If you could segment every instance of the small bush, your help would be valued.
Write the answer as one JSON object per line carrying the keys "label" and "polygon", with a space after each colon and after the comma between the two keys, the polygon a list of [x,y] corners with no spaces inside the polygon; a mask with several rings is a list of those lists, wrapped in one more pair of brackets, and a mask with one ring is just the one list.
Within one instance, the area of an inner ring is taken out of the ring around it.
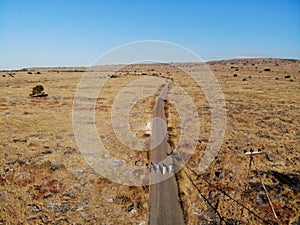
{"label": "small bush", "polygon": [[33,94],[38,94],[42,93],[42,92],[44,89],[45,88],[41,85],[37,85],[37,86],[33,88],[32,93]]}
{"label": "small bush", "polygon": [[287,78],[287,79],[292,77],[289,75],[288,75],[283,78]]}
{"label": "small bush", "polygon": [[45,97],[48,95],[43,92],[44,91],[44,87],[42,85],[38,85],[36,86],[32,89],[32,93],[28,96],[35,97]]}
{"label": "small bush", "polygon": [[242,81],[247,81],[247,79],[245,78],[243,78]]}
{"label": "small bush", "polygon": [[270,68],[265,68],[264,71],[271,71]]}
{"label": "small bush", "polygon": [[233,77],[237,77],[237,74],[234,74]]}
{"label": "small bush", "polygon": [[33,73],[29,71],[28,74],[32,74]]}
{"label": "small bush", "polygon": [[36,71],[36,74],[40,74],[42,73],[38,71],[37,73]]}
{"label": "small bush", "polygon": [[117,78],[119,76],[115,75],[111,75],[110,78]]}

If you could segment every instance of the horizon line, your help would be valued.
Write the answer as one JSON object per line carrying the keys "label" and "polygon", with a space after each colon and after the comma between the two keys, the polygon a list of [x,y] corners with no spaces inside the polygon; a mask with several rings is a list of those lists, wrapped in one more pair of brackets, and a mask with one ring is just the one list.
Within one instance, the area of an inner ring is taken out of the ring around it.
{"label": "horizon line", "polygon": [[[218,57],[207,60],[199,61],[175,61],[167,62],[161,63],[163,62],[151,63],[144,63],[146,62],[140,63],[133,63],[133,65],[136,64],[165,64],[184,63],[206,63],[222,61],[241,60],[255,60],[259,59],[280,60],[296,60],[296,61],[300,60],[299,58],[285,58],[267,57],[261,56],[263,57],[254,57],[248,56],[250,57],[244,56],[237,56],[235,57],[227,57],[221,58],[223,57],[218,58]],[[42,66],[24,67],[17,69],[0,69],[1,72],[10,72],[26,70],[31,69],[41,69],[62,68],[88,68],[96,66],[103,66],[124,65],[130,65],[132,64],[120,63],[110,63],[106,64],[96,65],[90,66],[82,65],[62,66]]]}

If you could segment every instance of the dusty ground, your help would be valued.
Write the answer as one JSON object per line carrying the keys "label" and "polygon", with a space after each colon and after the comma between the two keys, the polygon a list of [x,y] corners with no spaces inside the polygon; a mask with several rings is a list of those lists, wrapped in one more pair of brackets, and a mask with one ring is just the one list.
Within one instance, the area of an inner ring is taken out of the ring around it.
{"label": "dusty ground", "polygon": [[[299,220],[300,199],[299,194],[300,186],[299,182],[300,154],[299,150],[300,62],[291,60],[252,59],[212,62],[208,63],[217,78],[225,97],[227,112],[227,127],[224,141],[217,157],[205,173],[198,173],[197,166],[205,149],[210,132],[210,109],[203,93],[191,79],[181,79],[185,75],[175,67],[160,65],[144,65],[130,66],[117,73],[117,77],[109,80],[104,90],[106,94],[98,97],[96,108],[96,123],[99,135],[111,151],[110,153],[129,164],[138,164],[143,166],[149,161],[147,152],[131,151],[118,142],[108,121],[113,100],[119,90],[131,81],[146,75],[169,78],[185,89],[195,102],[201,122],[199,143],[193,156],[186,168],[177,174],[187,224],[231,224],[291,224]],[[149,196],[148,188],[123,186],[112,182],[93,171],[85,162],[76,145],[72,127],[72,103],[76,88],[85,68],[44,68],[19,71],[4,71],[0,73],[0,106],[1,110],[0,161],[0,221],[5,224],[39,224],[43,223],[56,224],[148,224]],[[131,127],[138,137],[147,139],[144,126],[151,116],[155,98],[151,97],[142,100],[133,107],[130,116]],[[180,135],[180,125],[175,108],[168,104],[167,114],[171,143],[175,150],[178,142],[176,138]],[[41,83],[49,97],[39,99],[29,98],[32,88]],[[261,148],[263,152],[255,157],[249,168],[250,157],[243,154],[244,150],[249,150]],[[268,195],[271,200],[278,219],[275,219],[269,202]],[[191,63],[184,65],[191,70],[195,65]],[[136,210],[132,213],[128,210],[133,204]],[[111,75],[111,68],[106,68],[107,75]]]}
{"label": "dusty ground", "polygon": [[[205,131],[200,138],[201,143],[197,146],[197,150],[187,167],[178,174],[188,224],[219,224],[220,222],[230,224],[290,224],[299,222],[299,192],[300,188],[299,177],[300,154],[299,149],[299,108],[300,104],[299,79],[299,61],[260,59],[262,60],[240,60],[213,62],[209,63],[221,86],[225,97],[227,110],[227,128],[223,144],[218,155],[206,173],[201,175],[197,171],[197,165],[200,160],[201,154],[206,146],[207,139]],[[250,157],[243,154],[244,150],[262,148],[262,154],[255,156],[251,167],[249,167]],[[275,219],[266,195],[269,195],[279,219]],[[200,106],[199,113],[202,117],[207,118],[205,107]],[[170,108],[169,118],[174,120],[174,109]],[[207,125],[202,123],[204,131]],[[178,136],[177,132],[173,132],[174,136]]]}

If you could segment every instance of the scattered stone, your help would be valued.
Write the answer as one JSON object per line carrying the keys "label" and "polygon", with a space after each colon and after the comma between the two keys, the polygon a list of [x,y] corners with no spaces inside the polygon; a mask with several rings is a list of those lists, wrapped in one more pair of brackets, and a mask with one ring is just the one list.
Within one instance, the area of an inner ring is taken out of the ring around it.
{"label": "scattered stone", "polygon": [[28,141],[25,139],[13,139],[13,141],[14,143],[19,142],[26,143]]}
{"label": "scattered stone", "polygon": [[5,171],[5,173],[9,173],[13,171],[13,168],[6,168]]}
{"label": "scattered stone", "polygon": [[267,159],[271,162],[272,162],[276,159],[271,155],[267,154]]}
{"label": "scattered stone", "polygon": [[86,198],[84,198],[80,204],[82,206],[87,206],[89,204],[89,200]]}
{"label": "scattered stone", "polygon": [[57,134],[56,139],[63,139],[63,136],[62,135],[58,135]]}
{"label": "scattered stone", "polygon": [[191,159],[193,160],[190,160],[191,165],[195,166],[198,165],[199,161],[195,159]]}
{"label": "scattered stone", "polygon": [[224,200],[223,199],[225,198],[225,194],[223,193],[220,194],[220,199]]}
{"label": "scattered stone", "polygon": [[67,190],[64,194],[63,192],[63,196],[71,198],[75,198],[76,197],[75,193],[71,190]]}
{"label": "scattered stone", "polygon": [[212,189],[209,193],[209,197],[210,199],[214,199],[216,197],[217,193],[216,191],[212,191]]}
{"label": "scattered stone", "polygon": [[219,171],[215,172],[215,174],[216,178],[221,179],[225,177],[225,173],[224,172],[220,172]]}
{"label": "scattered stone", "polygon": [[238,225],[243,224],[239,221],[231,218],[229,220],[228,218],[225,222],[226,225]]}
{"label": "scattered stone", "polygon": [[51,154],[53,152],[51,150],[48,150],[41,152],[41,154],[46,155],[47,154]]}
{"label": "scattered stone", "polygon": [[17,163],[21,166],[25,164],[25,162],[24,161],[19,159],[14,159],[16,160],[10,160],[5,164],[9,165],[13,165]]}
{"label": "scattered stone", "polygon": [[109,153],[106,153],[104,156],[105,159],[108,159],[112,157]]}
{"label": "scattered stone", "polygon": [[51,194],[47,194],[42,198],[47,199],[53,197],[53,195]]}
{"label": "scattered stone", "polygon": [[40,208],[36,205],[35,204],[32,208],[32,212],[36,212],[40,211]]}
{"label": "scattered stone", "polygon": [[27,172],[23,172],[21,173],[17,173],[16,176],[18,177],[25,178],[29,175],[28,174]]}
{"label": "scattered stone", "polygon": [[138,166],[142,166],[142,162],[140,161],[135,161],[135,165]]}
{"label": "scattered stone", "polygon": [[197,208],[193,208],[193,213],[198,216],[201,216],[202,214],[201,210],[200,210]]}
{"label": "scattered stone", "polygon": [[46,205],[48,209],[53,210],[53,204],[50,202],[46,202]]}
{"label": "scattered stone", "polygon": [[86,214],[83,212],[81,212],[79,216],[82,218],[86,218]]}
{"label": "scattered stone", "polygon": [[114,202],[114,198],[112,197],[104,196],[104,198],[106,201],[112,203],[110,202]]}
{"label": "scattered stone", "polygon": [[75,148],[71,147],[66,147],[66,152],[65,150],[64,154],[70,154],[78,152],[79,151]]}
{"label": "scattered stone", "polygon": [[55,171],[56,170],[65,169],[65,166],[62,164],[52,164],[51,162],[50,170]]}
{"label": "scattered stone", "polygon": [[128,207],[128,212],[129,214],[133,214],[135,211],[134,203]]}
{"label": "scattered stone", "polygon": [[64,224],[68,223],[69,225],[69,220],[66,218],[61,218],[63,219],[56,220],[54,224],[57,225]]}
{"label": "scattered stone", "polygon": [[67,212],[70,208],[70,204],[69,202],[65,202],[60,205],[57,205],[59,204],[53,206],[53,211],[58,214],[62,214]]}
{"label": "scattered stone", "polygon": [[32,222],[33,221],[41,218],[41,216],[39,215],[36,216],[27,218],[28,223],[29,222]]}
{"label": "scattered stone", "polygon": [[81,179],[82,177],[85,173],[85,171],[83,170],[79,171],[78,171],[74,173],[74,174],[77,179]]}

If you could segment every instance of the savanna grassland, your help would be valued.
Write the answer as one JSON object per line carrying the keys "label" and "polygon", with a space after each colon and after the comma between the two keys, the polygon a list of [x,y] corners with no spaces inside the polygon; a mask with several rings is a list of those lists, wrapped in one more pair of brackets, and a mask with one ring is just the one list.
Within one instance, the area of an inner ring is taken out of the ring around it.
{"label": "savanna grassland", "polygon": [[[149,162],[149,153],[145,151],[133,151],[120,143],[114,133],[110,123],[111,111],[114,99],[120,90],[129,83],[143,76],[152,76],[172,80],[174,84],[184,88],[195,104],[200,120],[200,135],[195,151],[185,168],[176,173],[186,224],[299,224],[300,191],[299,170],[300,166],[299,131],[300,119],[300,60],[266,59],[241,59],[237,60],[216,61],[207,63],[217,79],[225,99],[227,120],[225,136],[217,156],[208,169],[200,173],[197,168],[209,140],[211,125],[210,105],[200,87],[182,71],[176,68],[176,64],[168,65],[163,64],[131,65],[112,73],[113,67],[106,66],[102,68],[103,79],[110,77],[96,101],[95,112],[96,119],[95,124],[100,138],[112,155],[128,164],[143,167]],[[16,71],[1,71],[0,76],[0,135],[0,223],[5,224],[147,224],[149,213],[149,188],[145,186],[126,186],[112,182],[90,168],[77,147],[72,125],[72,112],[73,100],[77,86],[83,74],[92,68],[30,68]],[[151,118],[155,101],[161,89],[157,87],[157,95],[140,100],[133,106],[129,118],[132,131],[138,138],[146,140],[149,136],[146,132],[146,124]],[[176,108],[167,102],[166,112],[171,148],[176,151],[181,130],[180,120]],[[47,97],[30,97],[29,95],[35,85],[43,85]],[[261,152],[252,158],[243,151],[257,150],[261,148]],[[179,65],[191,71],[198,63],[185,63]]]}

